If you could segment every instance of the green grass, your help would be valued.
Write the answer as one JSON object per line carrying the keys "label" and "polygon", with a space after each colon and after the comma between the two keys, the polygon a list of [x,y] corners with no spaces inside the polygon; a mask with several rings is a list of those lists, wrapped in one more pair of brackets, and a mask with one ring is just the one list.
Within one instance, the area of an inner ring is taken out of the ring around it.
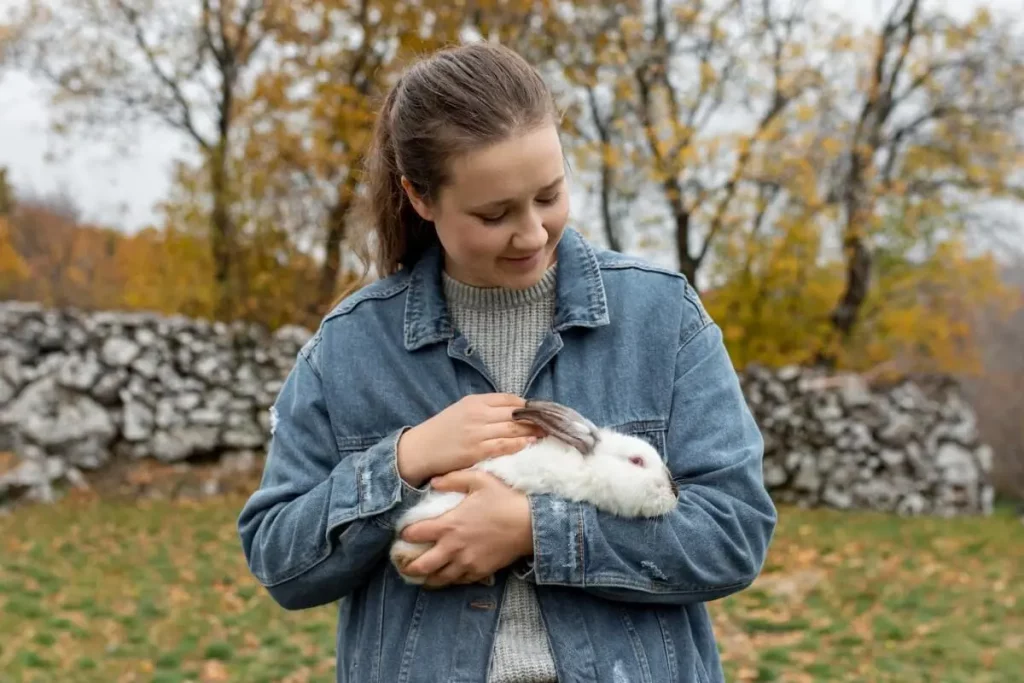
{"label": "green grass", "polygon": [[[5,681],[160,682],[211,681],[282,682],[333,680],[334,606],[289,613],[277,607],[246,571],[233,524],[242,500],[234,497],[196,504],[79,502],[23,509],[0,521],[0,667]],[[749,590],[711,605],[729,681],[1006,681],[1024,670],[1024,525],[1005,512],[988,519],[902,519],[881,515],[782,508],[779,527],[763,576]]]}

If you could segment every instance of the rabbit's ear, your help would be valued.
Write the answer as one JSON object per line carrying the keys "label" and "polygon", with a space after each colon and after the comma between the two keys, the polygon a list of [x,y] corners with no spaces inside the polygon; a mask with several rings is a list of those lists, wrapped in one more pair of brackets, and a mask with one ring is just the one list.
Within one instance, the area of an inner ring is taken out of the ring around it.
{"label": "rabbit's ear", "polygon": [[574,410],[558,403],[540,400],[528,400],[525,407],[513,411],[513,419],[529,421],[540,427],[554,437],[566,443],[586,456],[592,453],[598,441],[598,431],[596,426]]}

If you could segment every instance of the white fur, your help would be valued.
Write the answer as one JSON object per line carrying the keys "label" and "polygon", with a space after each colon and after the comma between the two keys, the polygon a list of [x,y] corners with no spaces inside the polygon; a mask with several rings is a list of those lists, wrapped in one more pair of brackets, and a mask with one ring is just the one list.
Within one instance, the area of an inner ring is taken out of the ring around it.
{"label": "white fur", "polygon": [[[548,436],[516,453],[480,462],[472,468],[491,473],[510,486],[527,494],[549,494],[575,502],[588,502],[604,512],[625,517],[655,517],[671,511],[678,502],[669,471],[654,448],[643,439],[599,428],[599,440],[593,453],[585,455],[553,436]],[[391,547],[390,557],[399,572],[433,545],[406,542],[397,536],[405,527],[413,523],[437,517],[456,507],[464,498],[464,493],[429,490],[419,502],[400,516],[396,523],[396,538]],[[642,467],[630,462],[630,456],[641,456],[645,462]],[[422,579],[401,574],[408,583],[421,584]]]}

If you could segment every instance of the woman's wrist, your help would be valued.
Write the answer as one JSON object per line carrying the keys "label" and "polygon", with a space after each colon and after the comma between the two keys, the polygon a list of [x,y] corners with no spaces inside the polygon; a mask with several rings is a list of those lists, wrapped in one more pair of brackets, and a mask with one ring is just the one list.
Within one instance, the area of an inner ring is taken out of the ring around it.
{"label": "woman's wrist", "polygon": [[520,494],[521,521],[518,548],[520,556],[524,558],[531,558],[534,552],[533,541],[532,516],[532,511],[528,496],[525,494]]}
{"label": "woman's wrist", "polygon": [[432,475],[424,466],[422,458],[418,457],[419,450],[415,446],[416,435],[415,428],[410,428],[401,434],[396,445],[396,466],[400,478],[413,488],[420,488]]}

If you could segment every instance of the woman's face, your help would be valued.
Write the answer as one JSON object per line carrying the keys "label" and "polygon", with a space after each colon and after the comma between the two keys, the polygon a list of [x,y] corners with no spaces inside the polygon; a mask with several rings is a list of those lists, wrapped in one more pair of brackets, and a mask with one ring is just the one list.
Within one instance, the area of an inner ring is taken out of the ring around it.
{"label": "woman's face", "polygon": [[403,178],[403,183],[416,211],[425,219],[433,222],[445,255],[445,268],[450,276],[469,285],[523,289],[537,283],[556,259],[556,248],[568,220],[569,204],[562,150],[556,127],[550,124],[453,158],[449,166],[450,182],[441,189],[435,202],[422,201]]}

